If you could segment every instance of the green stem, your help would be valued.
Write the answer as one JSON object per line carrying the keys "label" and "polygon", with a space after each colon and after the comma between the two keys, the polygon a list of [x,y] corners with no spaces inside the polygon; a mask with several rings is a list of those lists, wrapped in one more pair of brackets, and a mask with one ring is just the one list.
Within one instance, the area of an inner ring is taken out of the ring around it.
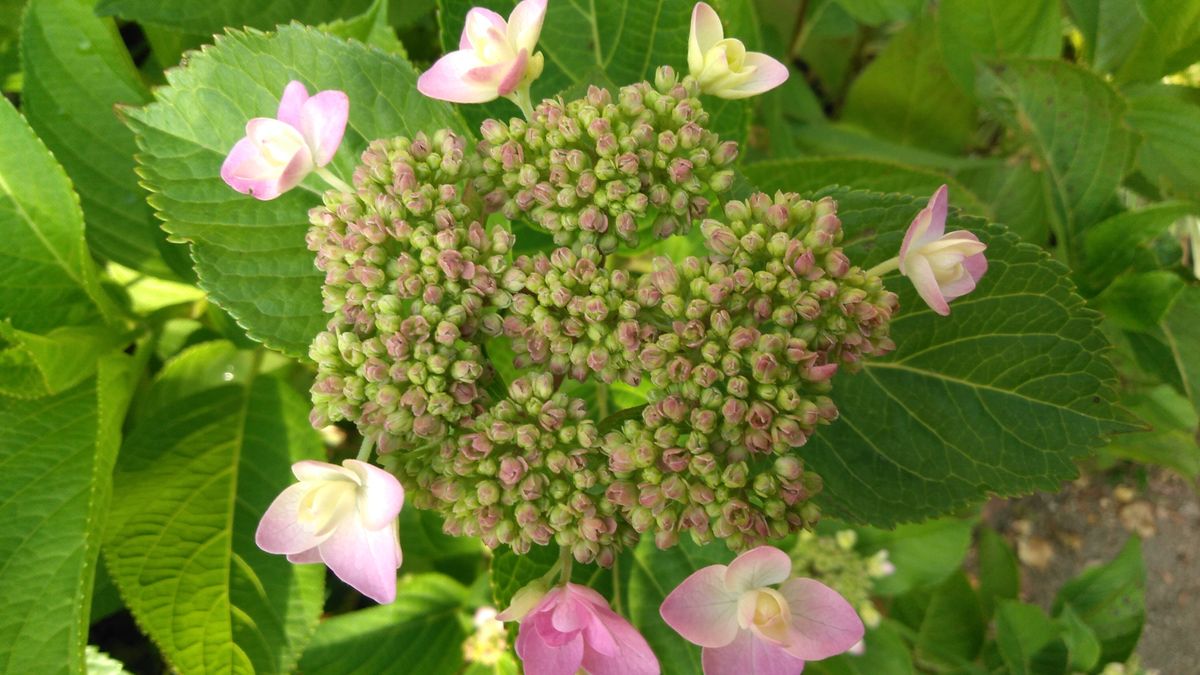
{"label": "green stem", "polygon": [[356,458],[358,461],[365,462],[369,461],[374,445],[374,437],[368,437],[364,437],[364,438]]}
{"label": "green stem", "polygon": [[561,549],[559,565],[561,566],[560,571],[560,578],[559,583],[564,586],[570,582],[572,567],[574,559],[569,548],[564,546]]}
{"label": "green stem", "polygon": [[505,97],[520,108],[527,121],[532,121],[534,114],[530,93],[529,84],[520,87]]}
{"label": "green stem", "polygon": [[614,557],[612,568],[613,604],[615,611],[619,614],[624,615],[620,584],[619,555]]}
{"label": "green stem", "polygon": [[867,276],[882,276],[899,268],[899,258],[895,257],[877,265],[866,272]]}
{"label": "green stem", "polygon": [[353,195],[355,192],[354,188],[336,176],[326,167],[319,167],[315,169],[315,173],[324,180],[328,184],[335,189],[344,193]]}

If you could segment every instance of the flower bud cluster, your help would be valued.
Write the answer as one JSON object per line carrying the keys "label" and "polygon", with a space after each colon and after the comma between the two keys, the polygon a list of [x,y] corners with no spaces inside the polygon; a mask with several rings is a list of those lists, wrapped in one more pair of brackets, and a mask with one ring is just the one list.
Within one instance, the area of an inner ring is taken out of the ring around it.
{"label": "flower bud cluster", "polygon": [[445,516],[447,532],[480,537],[491,548],[505,543],[519,553],[526,553],[531,546],[555,544],[569,548],[579,562],[609,565],[622,546],[631,542],[629,527],[621,521],[614,505],[603,497],[603,488],[612,481],[599,448],[601,437],[582,399],[572,399],[556,389],[553,375],[541,373],[516,378],[509,387],[508,396],[475,417],[468,432],[443,444],[436,453],[406,453],[390,460],[409,490],[413,503],[420,508],[436,508]]}
{"label": "flower bud cluster", "polygon": [[461,420],[470,418],[485,401],[484,388],[494,375],[480,347],[483,337],[500,333],[499,311],[511,304],[512,294],[498,283],[507,271],[512,235],[500,227],[487,232],[464,198],[463,189],[480,171],[479,157],[467,151],[464,139],[444,129],[433,134],[374,141],[362,155],[362,163],[354,173],[354,194],[327,191],[323,206],[312,209],[307,244],[316,254],[316,266],[325,273],[323,296],[330,321],[309,350],[319,369],[313,388],[314,425],[341,419],[356,421],[365,437],[374,438],[382,452],[415,444],[435,443],[447,437]]}
{"label": "flower bud cluster", "polygon": [[592,86],[584,98],[567,102],[547,99],[535,108],[533,120],[486,121],[481,130],[484,177],[475,183],[490,208],[500,208],[509,219],[526,218],[552,234],[556,245],[575,248],[591,244],[607,255],[620,244],[638,245],[638,220],[653,222],[653,234],[659,238],[686,231],[708,212],[710,204],[733,183],[737,144],[722,141],[705,127],[709,121],[698,100],[699,86],[693,77],[679,78],[670,67],[659,68],[654,84],[643,82],[622,88],[615,101],[607,90]]}

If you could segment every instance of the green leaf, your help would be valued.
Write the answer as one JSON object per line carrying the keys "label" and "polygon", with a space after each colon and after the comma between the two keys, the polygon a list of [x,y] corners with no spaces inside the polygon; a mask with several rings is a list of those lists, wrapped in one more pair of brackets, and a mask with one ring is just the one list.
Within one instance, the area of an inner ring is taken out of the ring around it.
{"label": "green leaf", "polygon": [[895,596],[914,589],[937,585],[959,568],[968,551],[976,518],[944,518],[921,523],[901,525],[891,530],[864,528],[858,530],[861,547],[870,553],[885,548],[896,569],[894,574],[875,580],[875,593],[886,596]]}
{"label": "green leaf", "polygon": [[1191,401],[1179,393],[1174,386],[1163,384],[1144,391],[1123,394],[1123,401],[1138,418],[1143,420],[1153,428],[1145,433],[1120,435],[1102,449],[1104,456],[1146,464],[1156,464],[1170,468],[1191,481],[1200,476],[1200,445],[1196,442],[1200,421]]}
{"label": "green leaf", "polygon": [[490,570],[490,582],[495,606],[502,609],[509,606],[515,593],[531,582],[546,575],[558,561],[559,554],[556,548],[548,546],[534,546],[526,555],[519,555],[506,546],[501,546],[493,552]]}
{"label": "green leaf", "polygon": [[1057,60],[1016,59],[980,71],[978,81],[979,95],[983,105],[1007,127],[1045,169],[1047,191],[1051,194],[1058,223],[1055,229],[1060,244],[1075,252],[1073,236],[1094,224],[1109,205],[1133,155],[1136,138],[1123,124],[1125,103],[1102,78],[1079,67]]}
{"label": "green leaf", "polygon": [[918,148],[873,135],[850,124],[832,123],[814,123],[794,128],[795,141],[800,149],[815,155],[844,155],[852,158],[863,157],[893,162],[900,162],[906,165],[941,170],[950,170],[973,164],[977,161]]}
{"label": "green leaf", "polygon": [[991,528],[985,526],[980,529],[978,544],[979,590],[981,605],[985,618],[991,619],[997,604],[1006,600],[1018,599],[1020,587],[1020,571],[1017,557],[1003,537]]}
{"label": "green leaf", "polygon": [[925,4],[925,0],[833,0],[856,20],[866,25],[875,26],[889,22],[908,20],[919,13]]}
{"label": "green leaf", "polygon": [[[948,219],[947,230],[969,229],[987,243],[989,268],[974,292],[953,302],[951,317],[940,317],[925,306],[907,279],[895,274],[884,280],[900,297],[901,312],[892,320],[891,334],[899,348],[887,357],[868,361],[861,373],[836,377],[832,394],[840,409],[840,419],[813,436],[801,454],[825,482],[820,501],[831,516],[882,527],[943,514],[990,494],[1009,495],[1054,488],[1076,474],[1073,458],[1088,452],[1100,434],[1129,428],[1113,405],[1115,372],[1104,355],[1108,343],[1097,327],[1099,317],[1075,294],[1065,268],[1035,246],[1022,243],[1001,228],[955,214]],[[924,206],[924,200],[840,190],[831,194],[839,201],[847,256],[866,269],[894,256],[913,216]]]}
{"label": "green leaf", "polygon": [[1091,568],[1066,584],[1060,589],[1054,604],[1055,615],[1059,614],[1068,606],[1094,631],[1101,644],[1102,651],[1099,663],[1123,662],[1134,652],[1145,621],[1145,594],[1146,572],[1143,560],[1140,540],[1131,537],[1116,558],[1109,563]]}
{"label": "green leaf", "polygon": [[244,2],[240,0],[209,0],[192,3],[164,3],[158,0],[100,0],[95,12],[102,16],[117,16],[128,20],[170,27],[193,33],[217,33],[228,27],[236,28],[247,27],[265,29],[293,20],[305,24],[320,24],[340,18],[357,16],[365,12],[373,0],[272,0],[268,2]]}
{"label": "green leaf", "polygon": [[124,664],[92,645],[87,645],[85,656],[85,672],[89,675],[128,675],[128,671],[125,670]]}
{"label": "green leaf", "polygon": [[842,185],[858,189],[929,197],[943,184],[948,184],[952,202],[972,214],[987,215],[989,211],[970,190],[945,173],[895,162],[863,158],[841,157],[807,157],[801,158],[763,161],[741,166],[740,171],[759,190],[770,193],[780,190],[804,193],[813,192],[832,185]]}
{"label": "green leaf", "polygon": [[1200,58],[1200,0],[1135,0],[1136,14],[1130,22],[1119,29],[1136,35],[1136,41],[1120,63],[1116,71],[1117,82],[1153,81],[1163,76],[1186,68]]}
{"label": "green leaf", "polygon": [[[114,106],[143,104],[151,99],[112,20],[93,15],[94,0],[31,0],[22,29],[22,53],[26,73],[21,106],[29,122],[70,175],[81,197],[90,247],[101,256],[155,276],[173,276],[162,256],[168,245],[134,172],[136,146],[131,131],[116,117]],[[170,251],[186,270],[182,249]]]}
{"label": "green leaf", "polygon": [[670,549],[660,550],[654,544],[652,537],[643,537],[634,551],[631,560],[625,600],[630,620],[646,639],[660,662],[664,675],[691,675],[701,671],[700,649],[684,639],[662,620],[659,609],[665,597],[687,577],[698,569],[715,564],[728,564],[734,556],[720,541],[699,547],[686,538]]}
{"label": "green leaf", "polygon": [[964,574],[960,571],[948,578],[934,591],[918,631],[915,648],[920,658],[953,667],[961,667],[962,663],[973,661],[983,644],[985,626],[979,600]]}
{"label": "green leaf", "polygon": [[936,26],[932,18],[926,17],[910,24],[891,40],[877,58],[866,67],[850,87],[842,119],[888,139],[940,152],[959,153],[970,143],[976,127],[976,110],[968,96],[955,86],[943,60],[936,36]]}
{"label": "green leaf", "polygon": [[463,667],[462,644],[467,635],[457,615],[466,601],[467,589],[448,577],[436,574],[404,576],[398,585],[396,601],[392,604],[373,607],[334,617],[322,622],[302,658],[299,669],[307,675],[362,673],[382,675],[413,673],[456,673]]}
{"label": "green leaf", "polygon": [[290,463],[319,456],[320,443],[307,422],[308,403],[279,378],[260,376],[250,384],[237,383],[185,393],[172,405],[156,410],[133,428],[123,446],[114,479],[114,501],[105,538],[105,557],[110,573],[141,629],[155,642],[170,666],[183,672],[290,672],[316,626],[322,603],[324,567],[294,564],[258,549],[253,536],[261,515],[279,492],[292,482]]}
{"label": "green leaf", "polygon": [[106,327],[95,326],[64,327],[55,329],[43,336],[14,329],[9,322],[0,320],[0,394],[20,398],[34,398],[61,393],[95,374],[98,359],[104,354],[124,344],[126,340]]}
{"label": "green leaf", "polygon": [[975,73],[979,63],[1006,57],[1057,57],[1061,49],[1062,37],[1062,23],[1058,0],[943,0],[938,9],[938,36],[947,67],[954,79],[969,96],[975,93]]}
{"label": "green leaf", "polygon": [[141,173],[154,195],[150,198],[171,235],[190,241],[200,285],[256,339],[290,355],[304,355],[311,339],[327,322],[320,296],[321,275],[305,242],[308,209],[318,204],[322,188],[316,178],[273,201],[261,202],[233,191],[220,178],[219,169],[226,153],[243,134],[246,121],[254,116],[273,115],[286,83],[297,78],[312,90],[342,89],[350,96],[350,118],[342,147],[330,168],[347,177],[369,140],[448,127],[465,134],[465,125],[449,105],[420,95],[415,88],[416,71],[404,59],[292,24],[273,34],[233,31],[219,38],[216,45],[190,57],[185,68],[168,71],[168,86],[156,91],[156,103],[127,113],[139,141]]}
{"label": "green leaf", "polygon": [[0,452],[5,478],[0,484],[0,590],[6,610],[0,615],[0,671],[15,673],[71,673],[83,671],[93,585],[100,546],[100,535],[110,499],[112,470],[120,442],[120,426],[132,387],[128,359],[120,354],[102,360],[94,376],[62,393],[33,401],[0,397]]}
{"label": "green leaf", "polygon": [[999,604],[996,614],[996,639],[1000,653],[1008,670],[1013,675],[1028,675],[1048,673],[1066,673],[1067,653],[1065,644],[1059,639],[1060,627],[1046,615],[1040,607],[1006,599]]}
{"label": "green leaf", "polygon": [[403,544],[404,560],[404,570],[409,573],[436,571],[447,574],[467,583],[477,576],[483,556],[484,547],[478,538],[466,536],[451,536],[442,531],[442,519],[436,512],[407,507],[400,512],[399,529]]}
{"label": "green leaf", "polygon": [[1143,137],[1137,155],[1137,167],[1167,195],[1200,200],[1200,164],[1194,160],[1200,153],[1200,88],[1156,84],[1133,88],[1126,92],[1129,107],[1126,119],[1129,125]]}
{"label": "green leaf", "polygon": [[1045,189],[1043,171],[1034,169],[1027,163],[997,159],[975,161],[954,171],[954,176],[988,206],[995,221],[1006,226],[1025,241],[1044,246],[1050,243],[1050,223],[1053,217],[1050,198]]}
{"label": "green leaf", "polygon": [[1173,272],[1160,270],[1149,272],[1124,275],[1118,278],[1093,300],[1094,306],[1116,325],[1127,330],[1154,331],[1185,286],[1181,277]]}
{"label": "green leaf", "polygon": [[42,333],[61,326],[104,322],[113,310],[112,303],[101,288],[85,242],[83,216],[67,175],[21,116],[6,99],[0,102],[0,213],[0,239],[5,243],[0,252],[0,317],[10,318],[13,328],[34,333]]}
{"label": "green leaf", "polygon": [[1145,270],[1159,267],[1159,262],[1151,249],[1152,242],[1169,231],[1175,222],[1190,214],[1200,214],[1200,205],[1183,202],[1164,202],[1151,205],[1139,210],[1122,213],[1102,221],[1087,232],[1084,242],[1084,263],[1079,274],[1081,290],[1090,295],[1101,291],[1120,275],[1135,268]]}
{"label": "green leaf", "polygon": [[1057,618],[1070,655],[1070,666],[1073,671],[1089,672],[1098,665],[1101,646],[1095,633],[1075,612],[1069,605],[1064,607]]}
{"label": "green leaf", "polygon": [[1170,349],[1181,378],[1184,394],[1189,398],[1195,411],[1200,414],[1200,288],[1189,285],[1176,299],[1164,318],[1161,327],[1167,344]]}
{"label": "green leaf", "polygon": [[20,19],[25,0],[0,0],[0,91],[7,91],[6,80],[11,76],[20,72],[20,64],[18,44]]}
{"label": "green leaf", "polygon": [[1086,59],[1098,72],[1109,72],[1118,67],[1132,48],[1137,38],[1137,31],[1130,29],[1140,23],[1138,3],[1127,0],[1067,0],[1066,4],[1070,11],[1074,25],[1078,27],[1084,38],[1083,48]]}

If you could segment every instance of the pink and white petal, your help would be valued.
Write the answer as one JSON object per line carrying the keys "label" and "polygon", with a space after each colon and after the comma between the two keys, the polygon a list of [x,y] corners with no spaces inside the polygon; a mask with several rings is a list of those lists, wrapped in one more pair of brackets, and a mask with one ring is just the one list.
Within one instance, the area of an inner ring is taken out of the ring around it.
{"label": "pink and white petal", "polygon": [[965,258],[962,264],[967,273],[977,282],[986,272],[988,268],[987,259],[983,253],[979,253]]}
{"label": "pink and white petal", "polygon": [[523,0],[511,11],[507,24],[507,37],[514,50],[525,50],[532,53],[540,36],[547,8],[547,0]]}
{"label": "pink and white petal", "polygon": [[501,35],[507,34],[507,25],[505,19],[499,14],[492,10],[481,7],[475,7],[468,11],[464,24],[464,28],[460,38],[459,50],[470,50],[485,42],[495,39],[496,31]]}
{"label": "pink and white petal", "polygon": [[310,98],[303,106],[299,128],[312,152],[313,160],[317,167],[323,167],[331,161],[342,141],[347,123],[349,110],[349,98],[343,91],[327,90],[318,93]]}
{"label": "pink and white petal", "polygon": [[349,469],[330,463],[311,460],[303,460],[292,464],[292,471],[296,478],[302,481],[318,481],[345,480],[359,483],[359,478],[357,474]]}
{"label": "pink and white petal", "polygon": [[759,546],[738,556],[729,566],[725,574],[725,585],[728,590],[739,595],[745,591],[780,583],[790,576],[792,565],[790,557],[778,548],[767,546]]}
{"label": "pink and white petal", "polygon": [[508,68],[498,85],[498,93],[502,96],[506,96],[513,92],[521,82],[528,66],[529,54],[528,50],[522,48],[517,57]]}
{"label": "pink and white petal", "polygon": [[932,310],[943,316],[949,315],[950,310],[929,264],[925,257],[920,255],[915,255],[908,259],[907,269],[903,273],[909,278],[920,296]]}
{"label": "pink and white petal", "polygon": [[554,647],[565,645],[581,633],[580,630],[563,631],[555,625],[555,614],[561,607],[563,603],[563,597],[561,593],[556,594],[553,589],[538,607],[521,625],[528,624],[535,629],[543,642]]}
{"label": "pink and white petal", "polygon": [[401,484],[393,474],[377,466],[352,459],[343,461],[344,466],[355,473],[362,488],[358,494],[358,509],[360,517],[368,529],[378,529],[392,524],[403,507],[405,493]]}
{"label": "pink and white petal", "polygon": [[266,161],[261,155],[255,143],[250,138],[243,138],[236,143],[221,166],[221,177],[231,188],[243,194],[250,194],[261,199],[270,199],[277,195],[278,169]]}
{"label": "pink and white petal", "polygon": [[611,655],[598,648],[594,643],[586,640],[582,666],[591,675],[658,675],[660,668],[658,660],[643,636],[625,619],[606,607],[595,611],[599,619],[615,641],[615,652]]}
{"label": "pink and white petal", "polygon": [[396,570],[400,567],[402,559],[396,532],[394,528],[367,530],[357,518],[346,518],[328,539],[320,545],[320,554],[325,563],[337,577],[363,594],[381,604],[394,602],[396,590]]}
{"label": "pink and white petal", "polygon": [[729,644],[736,636],[739,629],[737,619],[738,594],[727,589],[725,580],[728,567],[723,565],[713,565],[701,569],[689,576],[666,597],[660,607],[660,614],[666,623],[686,640],[703,647],[719,647]]}
{"label": "pink and white petal", "polygon": [[277,186],[280,194],[288,191],[300,184],[303,180],[314,169],[311,154],[305,145],[295,153],[280,177]]}
{"label": "pink and white petal", "polygon": [[304,104],[309,98],[306,87],[299,81],[293,80],[288,83],[281,98],[276,117],[280,121],[299,129],[301,125],[301,111]]}
{"label": "pink and white petal", "polygon": [[498,82],[480,82],[470,77],[471,71],[480,68],[486,68],[487,64],[482,64],[472,50],[461,50],[447,54],[441,58],[419,77],[417,87],[421,93],[432,98],[457,103],[482,103],[499,98]]}
{"label": "pink and white petal", "polygon": [[314,548],[321,544],[327,537],[319,536],[313,529],[299,522],[299,511],[301,502],[313,487],[311,484],[297,483],[288,487],[276,497],[261,518],[255,536],[256,546],[269,553],[282,554],[298,554]]}
{"label": "pink and white petal", "polygon": [[543,639],[543,635],[532,622],[526,622],[521,624],[515,647],[518,655],[521,659],[525,675],[574,675],[581,666],[584,650],[583,637],[577,634],[565,642],[555,645],[549,644]]}
{"label": "pink and white petal", "polygon": [[967,294],[974,290],[976,286],[976,282],[964,268],[963,274],[957,278],[941,284],[940,289],[944,299],[948,302]]}
{"label": "pink and white petal", "polygon": [[736,99],[745,98],[763,93],[780,85],[788,79],[789,73],[787,66],[768,55],[756,52],[747,52],[744,57],[744,67],[748,70],[753,69],[745,80],[734,85],[724,88],[721,97],[729,99]]}
{"label": "pink and white petal", "polygon": [[798,675],[803,671],[804,661],[790,654],[783,647],[771,644],[760,639],[747,629],[739,632],[734,641],[724,647],[714,648],[703,648],[702,653],[702,664],[704,675]]}
{"label": "pink and white petal", "polygon": [[703,69],[705,53],[724,38],[723,28],[719,17],[713,8],[704,2],[699,2],[694,6],[691,21],[688,50],[688,58],[689,70],[695,75]]}
{"label": "pink and white petal", "polygon": [[815,580],[806,578],[795,578],[781,585],[780,592],[787,601],[791,616],[789,653],[803,660],[819,660],[845,652],[864,637],[864,626],[856,611],[839,593]]}
{"label": "pink and white petal", "polygon": [[927,205],[931,210],[932,217],[931,224],[931,228],[927,235],[930,240],[941,238],[945,231],[945,227],[948,211],[948,186],[943,183],[934,194]]}
{"label": "pink and white petal", "polygon": [[313,548],[302,552],[287,555],[288,561],[295,564],[323,563],[324,562],[320,555],[319,548]]}

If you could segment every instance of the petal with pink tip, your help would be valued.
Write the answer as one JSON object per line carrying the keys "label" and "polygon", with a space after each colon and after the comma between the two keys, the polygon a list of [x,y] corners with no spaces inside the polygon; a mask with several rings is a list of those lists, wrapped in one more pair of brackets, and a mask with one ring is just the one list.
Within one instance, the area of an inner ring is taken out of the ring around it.
{"label": "petal with pink tip", "polygon": [[522,49],[515,60],[511,64],[498,85],[498,93],[502,96],[506,96],[513,92],[523,79],[528,65],[529,54],[528,50]]}
{"label": "petal with pink tip", "polygon": [[507,37],[514,50],[525,50],[532,53],[540,36],[547,8],[547,0],[522,0],[513,10],[509,17],[507,25]]}
{"label": "petal with pink tip", "polygon": [[395,600],[396,586],[396,570],[401,566],[402,558],[395,527],[387,527],[376,530],[368,530],[355,516],[343,520],[331,536],[320,545],[321,558],[330,569],[340,579],[366,596],[381,604],[386,604]]}
{"label": "petal with pink tip", "polygon": [[[624,618],[606,606],[595,610],[595,615],[614,642],[614,649],[610,652],[603,651],[590,639],[585,639],[585,649],[582,661],[583,668],[591,675],[658,675],[660,671],[659,662],[643,636]],[[586,633],[587,638],[592,634]]]}
{"label": "petal with pink tip", "polygon": [[864,634],[864,626],[856,611],[842,596],[832,589],[812,579],[796,578],[788,581],[781,586],[780,592],[787,601],[791,616],[789,653],[803,660],[820,660],[845,652],[862,639]]}
{"label": "petal with pink tip", "polygon": [[302,552],[287,555],[288,561],[295,564],[324,563],[320,555],[319,548],[313,548]]}
{"label": "petal with pink tip", "polygon": [[243,194],[248,194],[262,200],[272,199],[280,194],[278,187],[278,168],[265,161],[254,142],[248,138],[243,138],[236,143],[223,163],[221,169],[221,177],[231,188]]}
{"label": "petal with pink tip", "polygon": [[258,547],[266,552],[280,554],[297,554],[313,549],[327,539],[329,535],[319,536],[315,530],[301,523],[298,516],[301,502],[314,486],[303,482],[289,486],[275,498],[262,517],[255,534],[255,540]]}
{"label": "petal with pink tip", "polygon": [[342,141],[348,120],[349,106],[348,96],[343,92],[335,90],[326,90],[318,93],[307,100],[302,108],[300,124],[297,128],[301,131],[313,155],[313,160],[317,167],[323,167],[331,161]]}
{"label": "petal with pink tip", "polygon": [[515,647],[526,675],[574,675],[579,669],[582,662],[584,649],[583,638],[578,634],[559,644],[548,644],[534,622],[527,621],[521,624]]}
{"label": "petal with pink tip", "polygon": [[359,516],[366,527],[373,530],[388,526],[396,519],[404,504],[404,489],[394,475],[383,469],[368,463],[352,459],[343,462],[345,467],[356,474],[362,487],[358,494],[358,508]]}
{"label": "petal with pink tip", "polygon": [[458,103],[480,103],[490,101],[499,97],[499,81],[491,82],[483,82],[471,78],[471,71],[488,66],[479,61],[475,53],[470,50],[460,50],[444,55],[419,77],[417,87],[421,93],[432,98]]}
{"label": "petal with pink tip", "polygon": [[932,310],[943,316],[949,316],[950,310],[938,284],[931,267],[924,256],[917,255],[910,257],[908,267],[904,273],[911,281],[920,296]]}
{"label": "petal with pink tip", "polygon": [[909,251],[941,238],[945,229],[945,224],[948,208],[948,187],[943,184],[931,197],[925,208],[920,211],[914,218],[909,227],[902,242],[899,256],[901,272],[904,272]]}
{"label": "petal with pink tip", "polygon": [[503,36],[507,33],[507,26],[503,17],[494,11],[483,7],[474,7],[466,14],[463,31],[461,35],[459,49],[464,50],[473,49],[485,43],[496,39],[496,35]]}
{"label": "petal with pink tip", "polygon": [[771,644],[758,638],[749,630],[739,631],[735,640],[728,645],[717,648],[703,648],[702,653],[702,663],[704,675],[798,675],[803,671],[804,661],[790,654],[783,647]]}
{"label": "petal with pink tip", "polygon": [[974,290],[976,286],[975,279],[970,276],[964,268],[963,274],[957,278],[941,284],[940,289],[944,299],[948,303],[959,297],[967,294]]}
{"label": "petal with pink tip", "polygon": [[719,17],[713,8],[704,2],[698,2],[694,7],[692,13],[688,47],[688,61],[689,69],[693,74],[697,74],[703,69],[705,53],[724,38],[723,28]]}
{"label": "petal with pink tip", "polygon": [[302,110],[304,103],[310,98],[306,88],[300,81],[292,80],[286,86],[278,107],[276,118],[281,121],[299,129],[301,128]]}
{"label": "petal with pink tip", "polygon": [[739,595],[745,591],[779,583],[787,579],[791,572],[792,564],[788,555],[779,549],[771,546],[760,546],[738,556],[729,566],[725,574],[725,585],[728,590]]}
{"label": "petal with pink tip", "polygon": [[789,71],[783,63],[765,54],[754,52],[747,52],[744,57],[743,68],[753,70],[748,78],[738,84],[723,88],[717,95],[727,99],[740,99],[757,95],[779,86],[789,78]]}
{"label": "petal with pink tip", "polygon": [[736,616],[738,593],[728,590],[725,582],[727,566],[713,565],[698,570],[688,577],[666,597],[660,607],[660,614],[666,623],[688,641],[703,647],[719,647],[727,645],[737,636],[738,625]]}

